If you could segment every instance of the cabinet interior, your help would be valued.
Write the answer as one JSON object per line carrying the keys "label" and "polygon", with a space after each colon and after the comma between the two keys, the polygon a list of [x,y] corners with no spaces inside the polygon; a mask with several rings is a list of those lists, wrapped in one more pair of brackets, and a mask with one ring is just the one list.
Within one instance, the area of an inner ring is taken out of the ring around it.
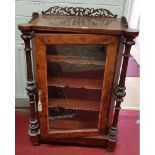
{"label": "cabinet interior", "polygon": [[47,68],[47,72],[48,94],[48,109],[49,129],[52,131],[62,130],[91,129],[97,129],[98,127],[99,112],[101,100],[102,88],[104,77],[104,72],[106,56],[106,46],[102,45],[46,45]]}

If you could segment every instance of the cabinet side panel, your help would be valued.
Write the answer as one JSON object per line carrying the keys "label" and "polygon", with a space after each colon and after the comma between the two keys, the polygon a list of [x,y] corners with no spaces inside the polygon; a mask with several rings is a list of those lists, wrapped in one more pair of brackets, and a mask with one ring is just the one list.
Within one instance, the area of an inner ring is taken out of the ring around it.
{"label": "cabinet side panel", "polygon": [[100,132],[104,132],[106,128],[107,122],[108,122],[109,108],[110,104],[113,85],[113,82],[115,71],[117,57],[117,53],[118,49],[119,39],[117,37],[111,36],[111,41],[109,41],[109,43],[107,47],[107,52],[105,68],[104,76],[103,87],[102,97],[101,101],[100,108],[99,122],[98,127],[100,131]]}
{"label": "cabinet side panel", "polygon": [[47,74],[46,51],[46,47],[40,38],[38,38],[35,34],[34,37],[34,46],[35,52],[36,70],[36,79],[38,92],[40,92],[41,93],[39,98],[42,105],[42,111],[38,111],[39,115],[40,126],[41,136],[42,136],[48,133],[48,124],[46,117],[47,119],[48,112],[47,107],[48,109],[48,100],[47,83]]}
{"label": "cabinet side panel", "polygon": [[[123,52],[124,48],[124,45],[121,40],[123,39],[121,38],[120,37],[120,42],[118,52],[116,66],[114,79],[113,84],[113,91],[118,84],[119,76],[120,76],[120,72],[122,61]],[[111,105],[110,103],[109,111],[109,115],[107,127],[109,128],[111,126],[113,118],[114,107],[115,103],[115,96],[113,92],[112,91]]]}

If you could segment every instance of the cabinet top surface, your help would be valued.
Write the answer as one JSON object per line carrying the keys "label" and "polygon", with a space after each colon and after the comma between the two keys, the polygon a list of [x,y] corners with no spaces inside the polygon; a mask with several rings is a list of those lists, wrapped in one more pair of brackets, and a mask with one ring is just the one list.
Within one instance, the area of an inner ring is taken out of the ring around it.
{"label": "cabinet top surface", "polygon": [[96,17],[76,16],[72,16],[48,15],[39,15],[39,16],[28,23],[23,24],[19,24],[18,27],[21,31],[27,31],[31,30],[38,31],[57,32],[62,32],[79,33],[106,34],[114,34],[121,35],[125,33],[135,36],[139,35],[138,34],[138,31],[133,29],[127,28],[123,20],[119,18],[110,18]]}

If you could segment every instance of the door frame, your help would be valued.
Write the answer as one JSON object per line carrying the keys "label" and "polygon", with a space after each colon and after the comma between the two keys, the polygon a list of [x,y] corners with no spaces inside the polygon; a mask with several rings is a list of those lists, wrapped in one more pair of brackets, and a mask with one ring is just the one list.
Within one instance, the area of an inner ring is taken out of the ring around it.
{"label": "door frame", "polygon": [[[36,63],[36,77],[38,90],[42,93],[40,99],[42,103],[42,111],[39,111],[39,116],[41,135],[39,135],[43,138],[65,138],[78,137],[97,136],[105,133],[106,126],[108,121],[108,115],[110,104],[112,92],[115,69],[117,59],[118,49],[119,39],[117,36],[107,35],[82,34],[58,34],[36,33],[34,36],[34,44]],[[106,45],[107,49],[106,54],[106,58],[104,76],[102,93],[99,114],[98,128],[96,129],[86,129],[62,131],[49,131],[48,114],[48,103],[47,70],[46,48],[46,47],[47,44],[59,45],[70,44],[88,45],[91,44],[91,45],[100,44]]]}

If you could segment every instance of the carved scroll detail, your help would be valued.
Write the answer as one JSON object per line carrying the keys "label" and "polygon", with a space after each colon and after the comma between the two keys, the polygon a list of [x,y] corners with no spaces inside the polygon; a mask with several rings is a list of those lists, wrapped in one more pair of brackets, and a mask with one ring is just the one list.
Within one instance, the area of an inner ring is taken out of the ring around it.
{"label": "carved scroll detail", "polygon": [[128,28],[128,23],[126,17],[123,16],[121,19],[121,23],[123,27]]}
{"label": "carved scroll detail", "polygon": [[100,8],[100,9],[89,8],[75,7],[76,8],[72,7],[63,7],[56,6],[52,7],[45,11],[42,11],[42,14],[51,15],[62,15],[77,16],[89,16],[104,17],[116,18],[118,16],[113,14],[109,11],[110,10]]}
{"label": "carved scroll detail", "polygon": [[37,12],[33,12],[32,15],[32,17],[30,21],[28,22],[30,23],[35,19],[39,17],[39,13]]}

